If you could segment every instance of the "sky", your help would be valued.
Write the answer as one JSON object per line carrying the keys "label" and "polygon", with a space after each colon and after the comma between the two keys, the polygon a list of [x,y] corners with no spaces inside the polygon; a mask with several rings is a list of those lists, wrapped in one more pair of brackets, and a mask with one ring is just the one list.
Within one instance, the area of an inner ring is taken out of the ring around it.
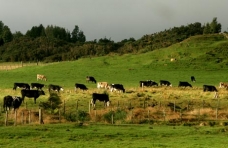
{"label": "sky", "polygon": [[87,41],[91,41],[95,39],[107,38],[117,42],[124,39],[135,38],[136,40],[147,34],[151,34],[175,27],[183,25],[185,26],[192,23],[199,22],[203,25],[212,21],[216,16],[218,21],[222,26],[222,31],[228,31],[228,19],[226,15],[228,14],[228,0],[0,0],[0,19],[5,25],[9,27],[12,33],[19,31],[24,34],[34,26],[39,26],[41,23],[45,28],[49,25],[62,27],[71,32],[74,28],[76,24],[82,32],[83,31]]}

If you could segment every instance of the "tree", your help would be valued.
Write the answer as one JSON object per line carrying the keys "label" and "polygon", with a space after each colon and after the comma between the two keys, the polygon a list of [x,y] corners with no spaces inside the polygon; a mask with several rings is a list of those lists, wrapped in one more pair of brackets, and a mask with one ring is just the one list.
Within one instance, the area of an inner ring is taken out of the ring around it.
{"label": "tree", "polygon": [[210,32],[213,33],[220,33],[221,31],[221,24],[217,22],[217,18],[215,18],[217,17],[213,18],[212,22],[210,24]]}
{"label": "tree", "polygon": [[5,44],[6,43],[12,41],[13,37],[13,36],[8,26],[4,26],[2,36],[2,38]]}
{"label": "tree", "polygon": [[27,31],[26,34],[26,35],[30,37],[35,38],[43,36],[46,36],[45,31],[45,30],[42,24],[41,24],[37,27],[38,26],[33,26],[32,29]]}
{"label": "tree", "polygon": [[15,31],[17,32],[13,33],[13,38],[16,39],[22,37],[24,35],[19,31]]}
{"label": "tree", "polygon": [[83,31],[79,30],[79,28],[76,24],[75,27],[72,32],[71,35],[71,39],[73,43],[80,42],[85,42],[86,40],[86,38]]}

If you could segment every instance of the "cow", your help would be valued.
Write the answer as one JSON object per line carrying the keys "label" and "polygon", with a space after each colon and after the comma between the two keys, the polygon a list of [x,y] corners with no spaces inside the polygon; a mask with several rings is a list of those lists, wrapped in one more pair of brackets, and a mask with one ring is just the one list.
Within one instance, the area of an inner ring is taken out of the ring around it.
{"label": "cow", "polygon": [[191,82],[195,82],[196,80],[194,76],[191,76]]}
{"label": "cow", "polygon": [[44,84],[36,83],[31,83],[31,88],[33,89],[34,88],[42,90],[43,86],[44,87],[46,86]]}
{"label": "cow", "polygon": [[13,91],[14,90],[16,90],[16,88],[20,88],[30,90],[30,88],[29,84],[25,83],[14,83]]}
{"label": "cow", "polygon": [[219,84],[219,88],[224,88],[228,89],[228,82],[220,82]]}
{"label": "cow", "polygon": [[109,85],[108,86],[108,82],[97,82],[97,87],[98,89],[103,88],[107,89]]}
{"label": "cow", "polygon": [[90,81],[95,83],[96,85],[96,81],[95,78],[91,76],[87,76],[86,79],[87,82],[91,82]]}
{"label": "cow", "polygon": [[15,110],[14,111],[19,108],[22,102],[22,98],[17,96],[13,96],[15,97],[9,95],[7,97],[6,95],[3,99],[3,107],[4,111],[6,111],[8,107],[9,111],[11,107]]}
{"label": "cow", "polygon": [[121,91],[124,93],[125,93],[125,90],[122,84],[113,84],[109,85],[109,88],[111,92],[116,91],[122,92]]}
{"label": "cow", "polygon": [[204,92],[209,91],[214,92],[212,91],[218,92],[215,86],[209,85],[203,85],[203,90]]}
{"label": "cow", "polygon": [[37,74],[37,81],[40,80],[48,81],[47,80],[47,79],[45,75]]}
{"label": "cow", "polygon": [[83,84],[76,83],[75,86],[75,92],[77,89],[78,88],[84,91],[84,90],[88,90],[88,88]]}
{"label": "cow", "polygon": [[97,100],[103,102],[104,102],[104,107],[108,107],[110,105],[109,96],[108,94],[103,94],[93,93],[92,95],[91,104],[95,109],[95,104]]}
{"label": "cow", "polygon": [[49,91],[50,94],[51,90],[59,92],[60,90],[63,91],[64,90],[61,86],[57,85],[50,84],[48,87]]}
{"label": "cow", "polygon": [[26,97],[30,98],[34,98],[34,102],[36,105],[36,99],[41,95],[45,95],[44,91],[42,90],[21,90],[21,93],[23,102],[24,102],[24,98]]}
{"label": "cow", "polygon": [[160,80],[160,86],[164,85],[167,86],[171,86],[172,88],[172,85],[169,81],[165,80]]}
{"label": "cow", "polygon": [[156,81],[151,80],[147,80],[145,81],[140,81],[139,83],[141,88],[142,87],[144,86],[149,87],[154,86],[158,86],[158,83],[154,82]]}
{"label": "cow", "polygon": [[192,87],[192,85],[187,82],[185,82],[179,81],[179,83],[178,87]]}

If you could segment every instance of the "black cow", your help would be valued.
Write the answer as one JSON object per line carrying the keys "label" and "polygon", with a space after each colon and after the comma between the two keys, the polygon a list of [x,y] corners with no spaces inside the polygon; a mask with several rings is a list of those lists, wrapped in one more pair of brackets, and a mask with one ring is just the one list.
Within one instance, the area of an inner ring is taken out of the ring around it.
{"label": "black cow", "polygon": [[148,80],[144,81],[140,81],[139,84],[140,82],[140,87],[144,86],[149,87],[154,86],[158,86],[158,83],[155,82],[151,80]]}
{"label": "black cow", "polygon": [[191,81],[194,82],[196,81],[194,76],[191,76]]}
{"label": "black cow", "polygon": [[187,82],[185,82],[179,81],[179,83],[178,87],[192,87],[192,85]]}
{"label": "black cow", "polygon": [[90,76],[87,76],[86,79],[87,82],[91,82],[89,81],[96,83],[97,82],[94,77]]}
{"label": "black cow", "polygon": [[50,84],[48,87],[49,91],[50,94],[51,90],[59,92],[61,89],[63,91],[64,90],[61,86],[57,85]]}
{"label": "black cow", "polygon": [[3,100],[3,109],[6,111],[8,107],[10,111],[11,106],[13,109],[14,107],[14,111],[19,108],[22,102],[22,98],[17,96],[11,97],[13,96],[7,95],[9,96],[5,96]]}
{"label": "black cow", "polygon": [[46,86],[44,84],[36,83],[31,83],[31,87],[32,89],[35,88],[42,90],[43,86],[44,87]]}
{"label": "black cow", "polygon": [[76,83],[75,86],[75,92],[77,88],[78,88],[84,91],[84,90],[88,90],[88,88],[83,84]]}
{"label": "black cow", "polygon": [[213,91],[218,92],[215,86],[209,85],[203,85],[203,90],[204,92],[209,91]]}
{"label": "black cow", "polygon": [[125,90],[122,84],[113,84],[109,85],[109,88],[111,92],[116,91],[123,91],[121,92],[125,93]]}
{"label": "black cow", "polygon": [[164,85],[167,86],[172,86],[172,85],[169,81],[165,80],[160,80],[160,86]]}
{"label": "black cow", "polygon": [[14,83],[13,91],[14,89],[15,91],[17,87],[20,88],[30,90],[30,88],[29,84],[25,83]]}
{"label": "black cow", "polygon": [[94,108],[95,106],[95,104],[97,100],[103,102],[104,102],[104,107],[108,106],[107,107],[110,105],[109,96],[108,94],[103,94],[93,93],[92,96],[91,103]]}
{"label": "black cow", "polygon": [[36,99],[41,95],[45,95],[44,91],[42,90],[21,90],[21,93],[23,102],[24,102],[24,98],[26,97],[30,98],[34,98],[34,102],[36,105]]}

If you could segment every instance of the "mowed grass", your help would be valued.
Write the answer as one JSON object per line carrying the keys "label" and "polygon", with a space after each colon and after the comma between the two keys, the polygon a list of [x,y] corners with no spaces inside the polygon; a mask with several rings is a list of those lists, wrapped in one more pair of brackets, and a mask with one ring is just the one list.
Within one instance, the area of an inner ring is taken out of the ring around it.
{"label": "mowed grass", "polygon": [[0,127],[0,143],[1,147],[9,147],[7,148],[16,147],[32,148],[35,147],[75,147],[79,148],[86,147],[101,148],[99,147],[106,148],[113,147],[117,148],[124,147],[128,148],[145,147],[151,147],[160,148],[169,147],[173,148],[180,147],[184,148],[201,147],[199,148],[217,147],[219,148],[226,147],[228,143],[227,139],[228,133],[228,127],[203,127],[175,126],[153,125],[120,125],[116,126],[110,125],[85,125],[81,126],[76,123],[71,124],[60,124],[27,126],[5,127]]}

